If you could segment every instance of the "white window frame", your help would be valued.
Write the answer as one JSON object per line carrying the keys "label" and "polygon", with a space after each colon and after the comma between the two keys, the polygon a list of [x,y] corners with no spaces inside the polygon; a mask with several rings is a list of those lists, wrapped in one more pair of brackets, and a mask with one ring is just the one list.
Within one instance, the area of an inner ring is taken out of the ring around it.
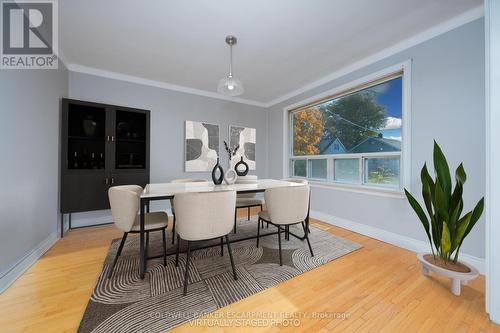
{"label": "white window frame", "polygon": [[[348,83],[322,93],[285,107],[283,110],[283,140],[284,144],[283,151],[283,173],[284,177],[308,179],[313,186],[328,187],[354,191],[378,194],[383,193],[395,194],[402,197],[404,188],[410,190],[411,178],[411,128],[410,124],[411,108],[411,60],[406,61],[386,68]],[[367,84],[384,78],[401,71],[403,72],[402,77],[402,139],[401,152],[370,153],[352,154],[339,154],[317,155],[293,156],[292,137],[293,137],[291,119],[291,112],[307,105],[315,103],[330,97],[335,98],[335,95],[341,96],[343,92],[354,90]],[[400,156],[400,188],[379,186],[375,186],[363,183],[365,163],[365,159],[371,157],[391,157],[394,156]],[[358,158],[360,162],[360,176],[359,183],[345,183],[334,181],[334,159],[341,159]],[[307,177],[301,177],[293,176],[293,160],[298,159],[327,159],[327,180],[310,178],[309,162],[306,162],[307,168]]]}

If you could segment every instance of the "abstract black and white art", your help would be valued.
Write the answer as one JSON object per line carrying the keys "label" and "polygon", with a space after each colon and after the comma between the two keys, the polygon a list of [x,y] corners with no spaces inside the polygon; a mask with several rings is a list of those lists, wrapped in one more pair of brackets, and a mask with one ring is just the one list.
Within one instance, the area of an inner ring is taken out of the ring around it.
{"label": "abstract black and white art", "polygon": [[215,165],[219,151],[219,126],[217,125],[193,121],[185,121],[185,172],[202,172],[211,171]]}
{"label": "abstract black and white art", "polygon": [[229,126],[230,146],[231,148],[235,147],[239,144],[240,147],[235,154],[231,161],[231,167],[235,168],[234,167],[237,162],[241,160],[241,156],[243,156],[244,160],[248,165],[250,170],[256,170],[256,160],[255,156],[256,140],[256,128],[251,128],[236,126]]}

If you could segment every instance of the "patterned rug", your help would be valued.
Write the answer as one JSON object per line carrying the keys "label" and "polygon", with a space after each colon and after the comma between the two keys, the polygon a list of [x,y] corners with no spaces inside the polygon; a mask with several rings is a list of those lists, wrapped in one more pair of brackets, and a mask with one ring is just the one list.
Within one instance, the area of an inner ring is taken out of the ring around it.
{"label": "patterned rug", "polygon": [[[227,247],[224,245],[224,256],[220,255],[220,246],[196,250],[192,254],[190,266],[188,292],[186,296],[182,296],[182,289],[186,258],[185,254],[180,254],[179,267],[175,267],[175,255],[167,256],[167,265],[163,266],[163,258],[148,260],[146,277],[141,281],[138,272],[139,237],[134,235],[129,236],[110,280],[106,278],[107,274],[120,242],[119,238],[113,241],[103,267],[77,332],[163,332],[176,326],[237,301],[324,264],[360,248],[360,245],[311,226],[310,240],[315,256],[311,258],[307,243],[290,236],[290,241],[284,240],[282,232],[283,266],[279,266],[278,242],[277,235],[263,236],[257,249],[255,239],[245,240],[231,244],[238,277],[237,282],[233,278]],[[256,235],[257,225],[256,217],[252,217],[251,222],[245,219],[238,221],[237,235],[231,233],[230,238],[234,240]],[[151,233],[149,254],[161,254],[161,232]],[[298,235],[304,234],[299,224],[289,229]],[[218,241],[196,243],[195,247],[201,247],[213,244],[219,244]],[[276,231],[276,227],[270,226],[261,230],[261,234]],[[168,232],[169,251],[174,251],[175,247],[171,244],[171,232]]]}

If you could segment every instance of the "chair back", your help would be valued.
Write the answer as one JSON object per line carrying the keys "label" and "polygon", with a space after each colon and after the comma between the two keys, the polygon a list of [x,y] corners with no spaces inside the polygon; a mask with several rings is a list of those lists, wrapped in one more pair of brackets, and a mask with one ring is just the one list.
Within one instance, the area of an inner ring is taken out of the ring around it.
{"label": "chair back", "polygon": [[204,240],[219,237],[229,234],[232,230],[234,222],[236,199],[236,191],[222,191],[218,192],[211,192],[199,193],[195,192],[187,193],[180,193],[175,195],[174,200],[176,223],[176,231],[182,239],[191,241],[200,240]]}
{"label": "chair back", "polygon": [[140,204],[140,195],[143,190],[141,186],[133,185],[125,185],[121,186],[109,187],[108,193],[113,221],[116,227],[125,232],[129,232],[131,229],[137,216]]}
{"label": "chair back", "polygon": [[[239,176],[236,181],[236,184],[256,184],[258,181],[258,177],[254,175],[248,175],[244,176]],[[254,198],[257,196],[256,193],[242,193],[237,195],[238,198]]]}
{"label": "chair back", "polygon": [[308,215],[309,205],[309,193],[310,189],[308,184],[299,186],[271,188],[266,190],[264,196],[265,196],[266,206],[269,216],[274,224],[290,224],[304,221]]}
{"label": "chair back", "polygon": [[[202,179],[175,179],[170,182],[172,183],[201,183],[208,182],[208,180]],[[171,210],[174,215],[175,213],[173,199],[170,199]]]}

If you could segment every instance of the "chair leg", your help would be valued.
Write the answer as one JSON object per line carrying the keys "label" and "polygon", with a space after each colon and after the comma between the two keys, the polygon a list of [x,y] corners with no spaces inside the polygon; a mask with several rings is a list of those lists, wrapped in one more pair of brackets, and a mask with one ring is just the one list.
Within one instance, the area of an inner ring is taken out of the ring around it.
{"label": "chair leg", "polygon": [[184,286],[183,295],[185,296],[187,293],[188,275],[188,272],[190,260],[191,253],[190,244],[192,242],[188,241],[187,242],[187,255],[185,272],[184,279]]}
{"label": "chair leg", "polygon": [[305,237],[308,244],[309,249],[311,254],[311,257],[315,257],[314,256],[313,250],[308,237],[308,231],[304,223],[305,222],[302,222],[302,226],[304,230]]}
{"label": "chair leg", "polygon": [[108,274],[108,279],[111,278],[113,271],[119,256],[120,256],[124,245],[128,234],[126,231],[125,233],[124,233],[115,257],[113,261],[112,265]]}
{"label": "chair leg", "polygon": [[180,244],[180,236],[177,235],[177,244],[176,255],[176,259],[175,266],[178,267],[179,260]]}
{"label": "chair leg", "polygon": [[223,246],[224,242],[223,237],[220,237],[220,241],[221,255],[222,257],[224,254],[224,248]]}
{"label": "chair leg", "polygon": [[279,261],[281,267],[282,265],[282,255],[281,238],[281,228],[278,224],[278,235],[279,251]]}
{"label": "chair leg", "polygon": [[247,217],[248,222],[250,219],[250,209],[251,211],[250,207],[247,207],[247,212],[248,210]]}
{"label": "chair leg", "polygon": [[260,233],[260,229],[262,220],[259,217],[257,227],[257,243],[256,245],[258,249],[259,247]]}
{"label": "chair leg", "polygon": [[146,258],[148,257],[149,243],[149,232],[146,232],[146,245],[145,252]]}
{"label": "chair leg", "polygon": [[165,267],[166,265],[166,253],[167,249],[166,242],[166,229],[162,229],[162,233],[163,249],[163,261]]}
{"label": "chair leg", "polygon": [[234,234],[236,234],[236,230],[237,218],[237,208],[235,209],[234,224]]}
{"label": "chair leg", "polygon": [[228,249],[228,251],[232,268],[233,272],[233,274],[234,280],[238,280],[236,272],[233,258],[229,240],[228,235],[226,235],[225,238],[226,238],[226,242]]}
{"label": "chair leg", "polygon": [[174,244],[175,238],[175,230],[176,218],[174,213],[173,216],[173,220],[172,235],[172,244]]}
{"label": "chair leg", "polygon": [[[261,213],[263,210],[263,206],[261,203],[260,208]],[[261,220],[262,226],[263,229],[264,227],[264,220]],[[267,222],[267,229],[269,225]]]}

